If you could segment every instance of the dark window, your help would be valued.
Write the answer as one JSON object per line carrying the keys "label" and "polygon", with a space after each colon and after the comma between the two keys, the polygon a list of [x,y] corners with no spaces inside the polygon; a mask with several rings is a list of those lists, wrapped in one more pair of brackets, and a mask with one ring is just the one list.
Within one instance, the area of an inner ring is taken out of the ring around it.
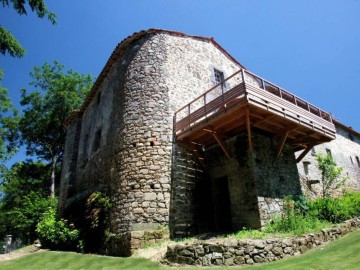
{"label": "dark window", "polygon": [[329,154],[332,158],[332,155],[331,150],[326,148],[326,152],[328,156]]}
{"label": "dark window", "polygon": [[311,150],[311,153],[314,157],[316,155],[316,151],[314,146]]}
{"label": "dark window", "polygon": [[360,160],[358,156],[356,156],[356,160],[358,165],[359,168],[360,166]]}
{"label": "dark window", "polygon": [[101,142],[101,128],[96,131],[93,145],[93,152],[97,151],[99,149]]}
{"label": "dark window", "polygon": [[221,71],[217,69],[214,69],[214,75],[215,81],[216,83],[220,83],[224,81],[224,73]]}
{"label": "dark window", "polygon": [[350,155],[351,164],[354,164],[352,157]]}
{"label": "dark window", "polygon": [[310,162],[307,161],[303,162],[304,170],[305,175],[308,175],[309,173],[309,163]]}

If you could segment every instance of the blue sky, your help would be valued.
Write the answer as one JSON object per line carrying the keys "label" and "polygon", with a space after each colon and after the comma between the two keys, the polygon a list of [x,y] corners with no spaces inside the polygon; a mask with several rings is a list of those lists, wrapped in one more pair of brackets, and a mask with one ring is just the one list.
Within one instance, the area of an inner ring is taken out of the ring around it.
{"label": "blue sky", "polygon": [[[30,81],[29,74],[33,67],[55,60],[83,74],[90,73],[97,77],[116,45],[122,40],[133,33],[143,29],[158,28],[173,30],[193,35],[212,37],[241,63],[251,71],[267,79],[328,112],[344,124],[360,131],[359,103],[360,99],[359,75],[360,71],[360,1],[354,0],[332,1],[334,0],[302,1],[277,0],[272,1],[236,0],[191,0],[174,1],[156,0],[149,1],[93,0],[89,1],[81,0],[68,1],[46,0],[48,9],[56,13],[58,24],[54,26],[44,19],[39,19],[29,11],[29,16],[19,16],[10,8],[1,8],[0,24],[10,30],[27,50],[26,55],[20,59],[0,55],[0,67],[4,72],[3,86],[7,88],[14,102],[19,107],[20,88],[32,89],[27,85]],[[23,159],[22,153],[13,160]]]}

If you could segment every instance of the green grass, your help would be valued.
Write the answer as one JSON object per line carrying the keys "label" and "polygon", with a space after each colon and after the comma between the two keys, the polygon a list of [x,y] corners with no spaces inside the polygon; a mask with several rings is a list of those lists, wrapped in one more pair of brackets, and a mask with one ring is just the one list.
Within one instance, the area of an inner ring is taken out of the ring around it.
{"label": "green grass", "polygon": [[[175,269],[160,265],[144,259],[134,258],[120,258],[92,255],[85,255],[69,252],[58,252],[46,251],[43,252],[25,256],[16,260],[0,263],[0,270],[19,269],[25,270],[42,269],[46,269],[55,270],[60,269],[64,270],[69,269],[104,270],[121,269],[132,270],[130,269],[143,270],[152,269],[156,270]],[[360,229],[341,239],[297,257],[291,257],[284,260],[268,264],[245,267],[216,267],[215,270],[234,269],[321,269],[359,269],[360,261]],[[176,269],[182,269],[186,270],[197,269],[208,269],[210,268],[188,267],[176,267]]]}

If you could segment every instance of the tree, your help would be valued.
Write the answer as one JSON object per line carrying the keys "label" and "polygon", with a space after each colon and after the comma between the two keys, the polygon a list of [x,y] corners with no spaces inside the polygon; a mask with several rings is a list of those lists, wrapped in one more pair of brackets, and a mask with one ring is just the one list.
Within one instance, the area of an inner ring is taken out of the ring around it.
{"label": "tree", "polygon": [[16,146],[13,144],[9,144],[9,140],[13,140],[16,136],[17,125],[18,121],[18,117],[17,112],[8,96],[8,90],[1,86],[1,82],[3,75],[2,71],[0,69],[0,179],[5,170],[5,166],[4,163],[11,158],[16,151]]}
{"label": "tree", "polygon": [[330,196],[331,194],[331,190],[336,189],[343,185],[347,179],[347,177],[341,177],[341,174],[343,170],[343,167],[337,167],[335,162],[331,154],[324,155],[320,153],[316,154],[316,159],[318,163],[317,165],[322,174],[322,197],[325,198]]}
{"label": "tree", "polygon": [[30,75],[34,80],[29,84],[39,90],[33,91],[28,93],[24,88],[22,91],[20,104],[24,106],[23,113],[20,119],[19,124],[20,135],[22,142],[26,144],[27,155],[36,155],[45,160],[50,161],[51,166],[50,187],[52,196],[54,196],[55,188],[55,170],[58,163],[62,161],[66,132],[64,121],[74,110],[79,108],[90,89],[93,83],[92,75],[81,75],[73,70],[63,71],[63,66],[56,61],[51,65],[46,62],[43,66],[34,68]]}
{"label": "tree", "polygon": [[4,193],[0,203],[0,235],[8,234],[12,234],[23,241],[28,243],[32,241],[37,237],[35,232],[36,225],[43,213],[48,210],[48,207],[54,204],[53,200],[48,198],[50,193],[48,188],[49,176],[51,172],[49,165],[39,161],[25,160],[27,161],[15,163],[3,176],[0,186],[0,191]]}
{"label": "tree", "polygon": [[[48,11],[44,0],[0,0],[4,8],[5,7],[9,7],[11,3],[16,12],[20,15],[27,15],[26,4],[28,4],[32,12],[35,12],[38,17],[41,18],[47,17],[47,18],[52,24],[56,24],[56,17],[54,13]],[[22,57],[25,53],[25,49],[21,46],[19,42],[10,32],[0,25],[0,51],[4,56],[7,52],[13,57],[18,57],[18,58]]]}

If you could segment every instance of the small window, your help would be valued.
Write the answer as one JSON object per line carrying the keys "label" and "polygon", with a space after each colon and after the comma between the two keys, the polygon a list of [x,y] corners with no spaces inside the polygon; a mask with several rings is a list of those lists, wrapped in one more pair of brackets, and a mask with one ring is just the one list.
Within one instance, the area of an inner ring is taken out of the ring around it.
{"label": "small window", "polygon": [[326,152],[328,156],[329,154],[332,158],[332,154],[330,149],[326,148]]}
{"label": "small window", "polygon": [[99,149],[101,142],[101,128],[96,131],[94,142],[93,145],[93,152],[97,151]]}
{"label": "small window", "polygon": [[311,153],[314,157],[316,154],[316,152],[315,147],[312,147],[311,152]]}
{"label": "small window", "polygon": [[358,165],[359,168],[360,166],[360,160],[358,156],[356,156],[356,160]]}
{"label": "small window", "polygon": [[214,78],[216,83],[220,83],[224,81],[224,73],[221,71],[217,69],[214,69]]}
{"label": "small window", "polygon": [[350,156],[351,163],[353,166],[354,163],[352,157]]}
{"label": "small window", "polygon": [[348,138],[352,141],[354,141],[354,138],[352,134],[350,133],[348,133]]}
{"label": "small window", "polygon": [[310,162],[307,161],[303,162],[304,170],[305,175],[308,175],[309,173],[309,163]]}

